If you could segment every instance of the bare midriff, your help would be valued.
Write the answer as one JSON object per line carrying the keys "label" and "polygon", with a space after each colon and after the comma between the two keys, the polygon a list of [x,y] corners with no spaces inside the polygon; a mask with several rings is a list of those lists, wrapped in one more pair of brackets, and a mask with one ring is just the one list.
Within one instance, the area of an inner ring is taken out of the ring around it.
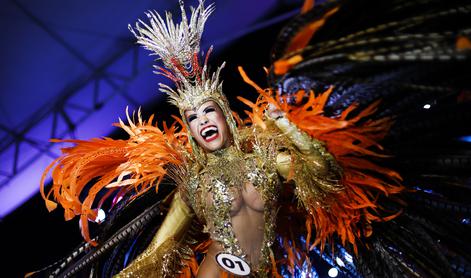
{"label": "bare midriff", "polygon": [[[257,269],[259,262],[264,236],[264,203],[260,194],[251,183],[247,183],[242,189],[232,193],[235,200],[233,200],[230,213],[232,228],[241,248],[247,256],[246,261],[250,263],[252,269]],[[216,241],[213,241],[209,248],[204,260],[199,268],[197,277],[220,277],[222,269],[218,265],[215,258],[217,254],[224,251],[223,247]]]}

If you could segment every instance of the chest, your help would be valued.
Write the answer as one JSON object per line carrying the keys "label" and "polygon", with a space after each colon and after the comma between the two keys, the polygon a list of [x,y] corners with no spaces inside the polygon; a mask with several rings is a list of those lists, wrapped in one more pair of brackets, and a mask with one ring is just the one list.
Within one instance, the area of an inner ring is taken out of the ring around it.
{"label": "chest", "polygon": [[[225,192],[210,190],[208,191],[204,190],[198,191],[198,199],[206,211],[210,208],[214,207],[215,208],[220,209],[224,206],[230,207],[229,210],[230,217],[237,215],[243,208],[246,208],[258,212],[263,212],[265,203],[262,195],[253,184],[249,182],[246,182],[241,184],[232,186]],[[222,203],[217,200],[221,198],[228,201]]]}
{"label": "chest", "polygon": [[255,155],[251,154],[239,154],[234,156],[216,157],[208,161],[206,167],[196,175],[193,176],[192,186],[193,202],[192,206],[200,219],[208,220],[208,218],[217,218],[219,214],[234,216],[243,208],[247,208],[254,211],[263,212],[266,204],[274,201],[272,194],[275,190],[275,186],[278,182],[278,178],[276,172],[267,167],[267,163]]}

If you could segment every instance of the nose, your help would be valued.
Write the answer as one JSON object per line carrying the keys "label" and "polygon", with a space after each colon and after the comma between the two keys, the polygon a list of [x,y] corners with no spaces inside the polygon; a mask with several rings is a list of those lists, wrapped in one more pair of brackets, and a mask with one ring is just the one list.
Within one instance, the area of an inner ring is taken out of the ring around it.
{"label": "nose", "polygon": [[207,119],[206,115],[202,115],[200,118],[200,125],[204,125],[208,123],[208,117]]}

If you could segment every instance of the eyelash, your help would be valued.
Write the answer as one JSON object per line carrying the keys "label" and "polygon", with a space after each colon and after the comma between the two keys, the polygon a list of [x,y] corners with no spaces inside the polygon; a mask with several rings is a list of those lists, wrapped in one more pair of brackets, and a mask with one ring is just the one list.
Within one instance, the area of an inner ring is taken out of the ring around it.
{"label": "eyelash", "polygon": [[[213,107],[207,107],[204,111],[204,113],[208,114],[207,113],[215,112],[215,108]],[[188,122],[189,123],[196,119],[198,117],[195,115],[190,115],[187,120]]]}
{"label": "eyelash", "polygon": [[214,112],[215,110],[215,108],[211,107],[209,107],[205,109],[204,112],[207,113]]}
{"label": "eyelash", "polygon": [[188,122],[191,122],[196,119],[196,116],[194,115],[192,115],[188,117]]}

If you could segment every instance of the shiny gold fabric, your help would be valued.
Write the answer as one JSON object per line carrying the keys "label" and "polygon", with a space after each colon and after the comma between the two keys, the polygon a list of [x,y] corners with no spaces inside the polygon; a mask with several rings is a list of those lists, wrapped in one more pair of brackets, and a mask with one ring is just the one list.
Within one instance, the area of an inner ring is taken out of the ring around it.
{"label": "shiny gold fabric", "polygon": [[[205,224],[205,232],[209,233],[212,240],[217,241],[223,248],[225,252],[246,258],[246,253],[241,247],[232,229],[230,211],[235,194],[247,183],[253,184],[264,200],[263,216],[265,224],[263,228],[264,237],[258,265],[252,265],[253,275],[262,277],[269,275],[271,247],[275,238],[275,226],[278,207],[277,201],[282,182],[281,177],[294,180],[298,187],[296,192],[301,203],[305,201],[321,202],[327,195],[341,189],[338,185],[339,169],[332,157],[323,147],[321,143],[312,139],[293,127],[280,126],[274,122],[267,122],[267,130],[251,127],[239,130],[242,140],[241,150],[233,147],[207,154],[204,164],[189,159],[185,170],[173,171],[182,175],[178,180],[179,187],[184,199],[195,213],[200,222]],[[177,273],[180,266],[167,258],[172,254],[178,257],[178,253],[181,248],[175,236],[186,229],[179,228],[172,232],[172,227],[180,222],[189,223],[192,215],[184,208],[185,213],[174,213],[181,210],[172,209],[165,221],[151,244],[143,254],[117,277],[132,277],[127,275],[136,275],[147,274],[157,269]],[[184,207],[184,202],[180,198],[176,203]],[[213,198],[208,203],[208,196]],[[164,275],[160,271],[158,275]]]}
{"label": "shiny gold fabric", "polygon": [[138,257],[127,267],[114,277],[120,278],[129,277],[174,277],[175,271],[181,268],[183,264],[183,257],[192,254],[192,250],[184,244],[180,243],[188,229],[193,217],[190,209],[183,201],[179,193],[176,193],[174,197],[169,211],[163,223],[150,244],[144,252]]}
{"label": "shiny gold fabric", "polygon": [[282,117],[274,121],[275,124],[293,144],[295,148],[290,147],[289,154],[284,153],[280,153],[277,158],[277,168],[279,173],[287,180],[294,180],[296,185],[296,194],[300,203],[306,208],[311,204],[317,204],[320,206],[324,206],[328,205],[330,199],[335,196],[335,192],[340,192],[343,188],[341,183],[342,171],[333,157],[326,149],[322,142],[312,138],[306,133],[300,130],[286,118]]}

